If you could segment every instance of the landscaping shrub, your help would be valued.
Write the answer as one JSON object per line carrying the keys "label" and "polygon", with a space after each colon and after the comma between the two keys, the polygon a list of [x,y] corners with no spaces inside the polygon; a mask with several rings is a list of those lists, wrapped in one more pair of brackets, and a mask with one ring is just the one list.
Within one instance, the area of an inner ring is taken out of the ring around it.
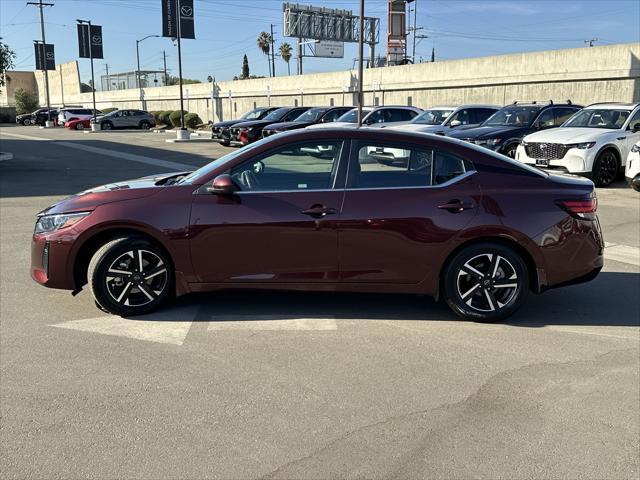
{"label": "landscaping shrub", "polygon": [[185,126],[188,128],[192,129],[196,129],[197,126],[202,123],[202,121],[198,115],[199,114],[193,113],[189,113],[185,115]]}
{"label": "landscaping shrub", "polygon": [[158,114],[157,121],[156,119],[157,124],[162,125],[170,126],[169,116],[171,112],[172,111],[160,111]]}
{"label": "landscaping shrub", "polygon": [[[169,117],[171,123],[174,128],[179,128],[181,125],[181,110],[172,111]],[[187,115],[188,111],[183,111],[185,115]]]}

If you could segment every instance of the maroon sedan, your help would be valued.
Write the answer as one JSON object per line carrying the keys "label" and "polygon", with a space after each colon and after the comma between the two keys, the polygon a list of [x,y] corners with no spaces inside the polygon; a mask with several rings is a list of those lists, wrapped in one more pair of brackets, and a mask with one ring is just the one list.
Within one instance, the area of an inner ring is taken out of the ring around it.
{"label": "maroon sedan", "polygon": [[327,291],[399,292],[433,295],[444,299],[459,317],[481,321],[497,321],[510,315],[522,305],[528,292],[591,280],[603,266],[603,240],[595,212],[597,205],[593,183],[587,179],[544,173],[477,146],[438,136],[378,130],[342,128],[295,131],[271,137],[235,151],[191,173],[166,174],[94,188],[57,203],[39,214],[32,242],[32,277],[44,286],[79,291],[87,282],[99,307],[116,315],[135,315],[155,309],[175,295],[224,289],[277,289]]}

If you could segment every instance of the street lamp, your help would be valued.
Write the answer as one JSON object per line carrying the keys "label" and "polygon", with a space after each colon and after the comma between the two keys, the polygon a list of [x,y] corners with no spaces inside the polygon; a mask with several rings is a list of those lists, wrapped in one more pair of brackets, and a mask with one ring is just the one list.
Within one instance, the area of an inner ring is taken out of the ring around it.
{"label": "street lamp", "polygon": [[[149,38],[157,38],[161,36],[157,35],[148,35],[139,40],[136,40],[136,46],[137,66],[136,75],[137,85],[139,89],[139,94],[141,103],[143,102],[142,85],[141,86],[140,70],[139,47],[139,43]],[[142,109],[144,106],[142,103]]]}

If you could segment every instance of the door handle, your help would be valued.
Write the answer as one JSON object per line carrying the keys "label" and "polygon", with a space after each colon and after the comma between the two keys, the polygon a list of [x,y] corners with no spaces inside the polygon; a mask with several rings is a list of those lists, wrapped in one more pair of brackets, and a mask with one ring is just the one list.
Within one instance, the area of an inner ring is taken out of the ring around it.
{"label": "door handle", "polygon": [[323,205],[317,204],[307,209],[301,211],[302,214],[310,216],[314,218],[322,218],[328,215],[337,213],[336,209],[327,207]]}
{"label": "door handle", "polygon": [[465,210],[473,208],[473,204],[463,202],[457,199],[453,199],[446,203],[438,206],[439,209],[447,210],[451,213],[459,213]]}

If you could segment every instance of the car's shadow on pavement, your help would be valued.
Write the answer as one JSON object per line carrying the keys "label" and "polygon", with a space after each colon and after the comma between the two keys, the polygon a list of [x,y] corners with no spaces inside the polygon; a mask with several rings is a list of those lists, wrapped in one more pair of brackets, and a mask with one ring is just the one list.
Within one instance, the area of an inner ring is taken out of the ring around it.
{"label": "car's shadow on pavement", "polygon": [[[437,302],[428,296],[389,294],[335,293],[320,292],[316,293],[245,290],[241,291],[226,291],[201,294],[191,294],[177,299],[161,311],[130,318],[139,321],[188,321],[203,322],[287,320],[291,318],[352,320],[443,321],[462,321],[452,313],[444,302]],[[530,294],[526,303],[521,309],[503,323],[516,327],[540,327],[548,325],[619,326],[640,327],[640,273],[603,272],[590,283],[546,291],[543,295]]]}

